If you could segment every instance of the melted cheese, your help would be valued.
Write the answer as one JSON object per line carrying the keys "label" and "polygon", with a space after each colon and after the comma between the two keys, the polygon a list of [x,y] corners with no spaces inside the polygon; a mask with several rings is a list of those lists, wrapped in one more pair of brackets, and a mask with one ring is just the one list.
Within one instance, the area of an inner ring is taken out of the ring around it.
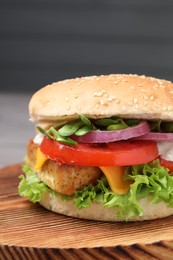
{"label": "melted cheese", "polygon": [[100,167],[100,168],[103,172],[106,177],[110,187],[113,192],[121,195],[126,194],[129,190],[131,182],[129,181],[125,181],[123,180],[124,172],[124,167],[118,166],[109,166],[107,167]]}
{"label": "melted cheese", "polygon": [[40,170],[41,169],[43,165],[48,159],[41,151],[39,147],[37,150],[36,157],[36,162],[35,166],[36,170]]}

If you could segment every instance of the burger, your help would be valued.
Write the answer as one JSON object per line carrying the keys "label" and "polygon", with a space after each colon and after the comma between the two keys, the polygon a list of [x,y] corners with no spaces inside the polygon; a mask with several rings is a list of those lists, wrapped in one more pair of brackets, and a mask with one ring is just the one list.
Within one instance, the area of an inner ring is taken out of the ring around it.
{"label": "burger", "polygon": [[25,160],[23,166],[24,173],[20,177],[19,192],[21,196],[27,197],[34,203],[38,202],[47,209],[57,213],[78,218],[102,221],[138,221],[162,218],[173,214],[173,85],[170,81],[136,75],[113,74],[111,75],[91,76],[65,80],[44,87],[36,92],[32,97],[29,104],[30,119],[35,123],[36,131],[33,139],[28,142]]}

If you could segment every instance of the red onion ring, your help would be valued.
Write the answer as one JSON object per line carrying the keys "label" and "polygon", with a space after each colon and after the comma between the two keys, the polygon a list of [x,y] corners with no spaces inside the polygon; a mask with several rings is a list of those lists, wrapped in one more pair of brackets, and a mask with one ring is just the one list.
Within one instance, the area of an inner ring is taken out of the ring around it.
{"label": "red onion ring", "polygon": [[173,142],[173,133],[162,133],[154,132],[150,132],[146,134],[135,138],[132,140],[145,140],[160,141],[168,141]]}
{"label": "red onion ring", "polygon": [[125,129],[119,130],[104,131],[98,130],[92,131],[82,136],[73,136],[73,138],[72,139],[78,142],[85,143],[107,143],[116,141],[125,140],[132,138],[137,137],[142,135],[143,136],[149,132],[150,132],[150,128],[149,124],[145,121],[141,121],[137,126],[131,127]]}

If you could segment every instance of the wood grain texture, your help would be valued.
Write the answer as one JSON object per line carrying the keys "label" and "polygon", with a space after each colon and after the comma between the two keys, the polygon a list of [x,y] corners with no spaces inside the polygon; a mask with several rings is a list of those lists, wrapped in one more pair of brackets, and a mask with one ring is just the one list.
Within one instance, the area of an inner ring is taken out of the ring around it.
{"label": "wood grain texture", "polygon": [[131,223],[113,223],[82,220],[64,216],[50,212],[41,207],[37,204],[32,204],[27,199],[18,197],[17,187],[19,182],[18,177],[21,173],[21,165],[17,164],[0,169],[0,259],[55,259],[56,256],[59,259],[133,259],[173,259],[173,217],[165,218],[160,220]]}

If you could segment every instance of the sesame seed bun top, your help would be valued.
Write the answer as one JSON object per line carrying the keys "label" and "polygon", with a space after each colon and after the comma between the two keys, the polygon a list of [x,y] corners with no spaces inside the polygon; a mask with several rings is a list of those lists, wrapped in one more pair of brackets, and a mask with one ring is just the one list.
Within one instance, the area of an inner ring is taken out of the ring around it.
{"label": "sesame seed bun top", "polygon": [[36,92],[32,97],[29,104],[29,111],[31,120],[35,122],[53,121],[68,119],[66,120],[76,119],[79,114],[83,114],[89,118],[101,118],[115,116],[126,118],[157,119],[173,121],[173,83],[169,81],[143,76],[119,74],[111,74],[113,75],[91,76],[65,80],[54,83],[43,88]]}

